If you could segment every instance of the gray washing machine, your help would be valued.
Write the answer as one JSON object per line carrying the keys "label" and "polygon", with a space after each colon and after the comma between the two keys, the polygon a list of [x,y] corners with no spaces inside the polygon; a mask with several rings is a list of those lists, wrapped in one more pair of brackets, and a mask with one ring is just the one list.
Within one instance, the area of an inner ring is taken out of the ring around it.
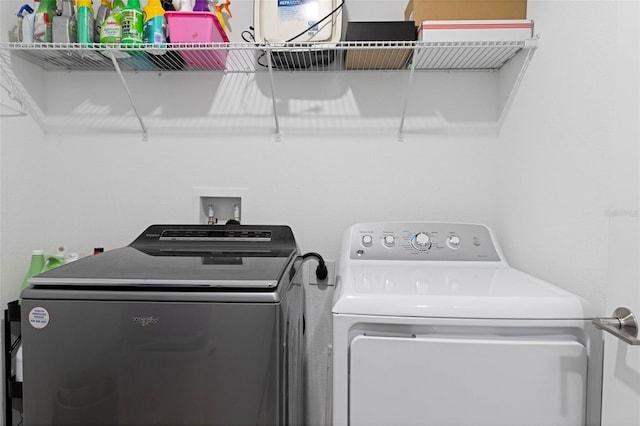
{"label": "gray washing machine", "polygon": [[85,258],[34,277],[22,295],[22,332],[24,359],[24,426],[57,425],[221,425],[303,425],[303,368],[304,302],[299,253],[291,228],[284,226],[231,225],[219,226],[195,225],[152,225],[128,246]]}

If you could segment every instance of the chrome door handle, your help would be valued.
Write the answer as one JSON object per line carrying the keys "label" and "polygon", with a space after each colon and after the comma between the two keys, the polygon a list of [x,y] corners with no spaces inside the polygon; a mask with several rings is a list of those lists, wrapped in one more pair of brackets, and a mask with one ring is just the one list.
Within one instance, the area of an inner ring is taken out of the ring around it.
{"label": "chrome door handle", "polygon": [[620,307],[614,310],[612,318],[596,318],[591,321],[597,328],[605,331],[617,337],[631,345],[640,345],[640,339],[638,339],[638,324],[634,314],[627,307]]}

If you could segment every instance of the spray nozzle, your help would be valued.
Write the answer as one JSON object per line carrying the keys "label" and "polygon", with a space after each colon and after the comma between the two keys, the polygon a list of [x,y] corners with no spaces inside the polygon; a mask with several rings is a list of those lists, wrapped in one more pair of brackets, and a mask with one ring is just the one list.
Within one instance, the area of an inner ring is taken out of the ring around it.
{"label": "spray nozzle", "polygon": [[223,9],[229,16],[229,17],[233,17],[229,7],[231,3],[230,0],[226,0],[225,2],[220,4],[216,1],[215,9],[217,13],[222,13]]}
{"label": "spray nozzle", "polygon": [[22,6],[17,13],[17,16],[20,17],[24,17],[24,12],[26,12],[29,14],[35,13],[34,12],[34,10],[27,4],[26,4]]}

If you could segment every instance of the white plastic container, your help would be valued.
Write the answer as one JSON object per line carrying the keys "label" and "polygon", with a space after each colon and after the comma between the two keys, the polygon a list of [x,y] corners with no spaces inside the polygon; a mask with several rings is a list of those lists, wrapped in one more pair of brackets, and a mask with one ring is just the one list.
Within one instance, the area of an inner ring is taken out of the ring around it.
{"label": "white plastic container", "polygon": [[[340,6],[344,0],[255,0],[254,7],[254,20],[255,38],[257,43],[270,42],[312,42],[337,43],[341,38],[343,10]],[[335,13],[316,26],[315,24],[326,16],[330,15],[335,9]]]}
{"label": "white plastic container", "polygon": [[[341,39],[344,0],[255,0],[254,7],[254,26],[256,43],[314,43],[313,47],[295,46],[271,51],[272,63],[275,68],[284,69],[299,69],[313,67],[322,67],[330,64],[334,60],[336,53],[335,46]],[[258,59],[258,63],[263,66],[267,66],[265,61]]]}

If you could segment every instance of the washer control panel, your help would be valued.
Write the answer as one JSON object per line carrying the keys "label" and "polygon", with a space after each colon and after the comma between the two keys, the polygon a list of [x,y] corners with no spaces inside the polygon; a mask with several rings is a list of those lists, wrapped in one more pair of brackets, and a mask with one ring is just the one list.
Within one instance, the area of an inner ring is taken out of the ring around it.
{"label": "washer control panel", "polygon": [[381,260],[422,260],[445,261],[501,261],[491,237],[491,233],[486,226],[475,224],[441,223],[427,223],[370,223],[354,225],[351,231],[351,240],[350,255],[351,259]]}

